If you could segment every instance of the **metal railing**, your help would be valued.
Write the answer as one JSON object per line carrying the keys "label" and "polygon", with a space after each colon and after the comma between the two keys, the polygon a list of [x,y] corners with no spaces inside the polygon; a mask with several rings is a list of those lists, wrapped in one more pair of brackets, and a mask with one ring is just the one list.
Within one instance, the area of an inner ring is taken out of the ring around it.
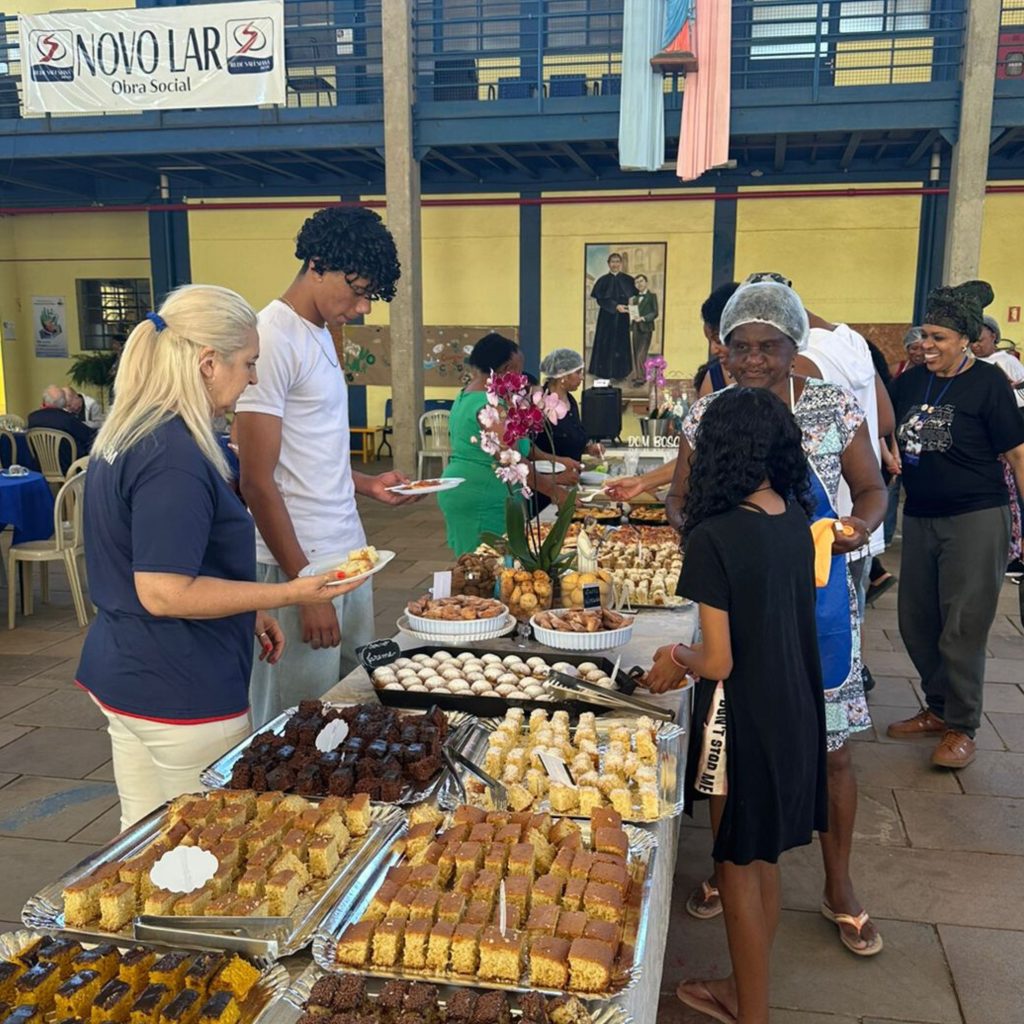
{"label": "metal railing", "polygon": [[959,75],[967,0],[733,0],[732,89],[808,87],[815,93],[820,87],[911,84],[956,80]]}
{"label": "metal railing", "polygon": [[499,100],[616,95],[620,93],[622,34],[624,0],[417,0],[415,11],[415,51],[418,99],[422,101]]}
{"label": "metal railing", "polygon": [[[362,0],[345,8],[330,0],[284,0],[286,89],[287,107],[361,107],[383,103],[383,74],[381,28],[381,0]],[[19,50],[17,16],[0,16],[0,120],[19,116],[21,57]],[[173,1],[160,6],[178,6]],[[54,7],[61,7],[59,0],[54,0]]]}

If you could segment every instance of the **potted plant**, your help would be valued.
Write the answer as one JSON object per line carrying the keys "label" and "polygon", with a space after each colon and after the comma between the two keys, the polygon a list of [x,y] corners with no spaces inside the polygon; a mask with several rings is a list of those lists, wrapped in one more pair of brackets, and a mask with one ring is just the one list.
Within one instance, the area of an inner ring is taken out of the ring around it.
{"label": "potted plant", "polygon": [[645,359],[644,366],[646,383],[649,385],[648,416],[641,419],[641,429],[645,437],[650,438],[666,435],[672,422],[672,404],[663,400],[663,392],[667,382],[665,375],[667,364],[664,356],[656,355]]}
{"label": "potted plant", "polygon": [[116,353],[112,351],[78,352],[74,357],[68,376],[72,384],[78,389],[89,387],[97,393],[101,408],[106,408],[113,367],[117,357]]}

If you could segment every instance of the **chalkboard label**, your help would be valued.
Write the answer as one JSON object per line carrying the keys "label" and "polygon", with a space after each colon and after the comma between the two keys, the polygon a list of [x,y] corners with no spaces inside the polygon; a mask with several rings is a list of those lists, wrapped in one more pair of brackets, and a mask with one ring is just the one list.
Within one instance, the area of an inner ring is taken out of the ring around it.
{"label": "chalkboard label", "polygon": [[599,584],[585,584],[582,589],[583,593],[583,607],[586,609],[601,608],[601,597]]}
{"label": "chalkboard label", "polygon": [[390,639],[378,639],[357,649],[356,654],[360,662],[367,671],[371,671],[377,668],[391,664],[400,657],[401,651],[397,643]]}

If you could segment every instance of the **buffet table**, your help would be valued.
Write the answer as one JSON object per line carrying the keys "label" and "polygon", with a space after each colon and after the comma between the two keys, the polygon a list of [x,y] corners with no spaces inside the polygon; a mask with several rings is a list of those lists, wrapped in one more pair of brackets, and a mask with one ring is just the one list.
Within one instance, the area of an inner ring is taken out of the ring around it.
{"label": "buffet table", "polygon": [[[636,1024],[656,1020],[670,914],[672,888],[678,847],[679,817],[665,819],[646,827],[656,836],[658,844],[652,891],[666,897],[652,900],[647,925],[647,942],[642,975],[637,985],[618,1000]],[[696,632],[697,620],[695,605],[675,610],[645,610],[637,616],[630,643],[613,651],[602,653],[613,659],[621,655],[621,666],[626,671],[634,665],[649,666],[656,648],[670,642],[690,642]],[[325,695],[325,699],[343,702],[357,702],[377,699],[366,671],[358,669],[341,681]],[[685,744],[689,732],[690,690],[686,689],[654,697],[641,691],[640,696],[675,712],[677,724],[687,730],[680,740],[679,765],[685,765]],[[514,638],[485,642],[481,645],[489,649],[514,652],[550,654],[550,649],[531,642],[523,643]],[[400,634],[394,638],[404,651],[422,645],[422,641]]]}

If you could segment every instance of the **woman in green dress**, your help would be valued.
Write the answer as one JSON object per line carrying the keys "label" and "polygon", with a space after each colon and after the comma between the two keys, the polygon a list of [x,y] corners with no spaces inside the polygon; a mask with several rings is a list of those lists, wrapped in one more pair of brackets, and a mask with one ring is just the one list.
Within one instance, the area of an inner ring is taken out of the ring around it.
{"label": "woman in green dress", "polygon": [[[486,385],[491,373],[522,373],[524,356],[515,342],[493,332],[478,340],[467,360],[471,373],[471,379],[454,403],[449,420],[451,455],[443,477],[462,477],[465,482],[455,489],[438,494],[438,501],[446,521],[447,544],[457,556],[473,551],[480,543],[484,532],[503,534],[505,530],[505,501],[508,494],[507,485],[495,476],[495,458],[482,450],[478,442],[481,427],[478,416],[487,404]],[[537,475],[535,490],[548,495],[556,505],[567,497],[566,485],[572,486],[578,476],[579,465],[567,459],[559,459],[569,467],[556,477]],[[524,439],[517,443],[520,454],[527,458],[533,456],[531,441]],[[546,453],[538,452],[538,458],[547,458]]]}

